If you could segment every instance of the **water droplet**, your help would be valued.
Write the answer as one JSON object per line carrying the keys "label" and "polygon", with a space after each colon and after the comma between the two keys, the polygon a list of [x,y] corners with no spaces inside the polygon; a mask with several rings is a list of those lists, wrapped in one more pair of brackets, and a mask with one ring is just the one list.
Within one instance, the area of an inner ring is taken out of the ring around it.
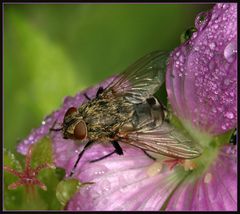
{"label": "water droplet", "polygon": [[222,130],[226,130],[226,128],[225,124],[221,126]]}
{"label": "water droplet", "polygon": [[227,118],[232,119],[234,118],[234,114],[231,112],[227,112],[225,115]]}
{"label": "water droplet", "polygon": [[209,13],[205,12],[201,12],[196,18],[195,23],[196,28],[199,30],[201,30],[205,28],[208,23],[209,19]]}
{"label": "water droplet", "polygon": [[44,121],[42,121],[42,125],[45,125],[47,123]]}
{"label": "water droplet", "polygon": [[224,52],[224,56],[227,61],[231,63],[232,62],[233,62],[237,53],[237,43],[234,41],[231,42],[225,47]]}
{"label": "water droplet", "polygon": [[184,62],[184,58],[182,54],[179,58],[180,62],[184,63],[182,62]]}
{"label": "water droplet", "polygon": [[227,3],[223,4],[222,7],[223,9],[227,9],[229,6],[229,4],[225,4]]}
{"label": "water droplet", "polygon": [[221,107],[219,107],[217,108],[219,112],[222,112],[223,110],[223,108]]}
{"label": "water droplet", "polygon": [[216,46],[217,45],[213,42],[209,44],[210,49],[213,50]]}
{"label": "water droplet", "polygon": [[107,180],[103,180],[100,184],[99,186],[101,186],[102,193],[106,192],[111,190],[111,183]]}
{"label": "water droplet", "polygon": [[216,108],[213,107],[212,110],[213,113],[216,113],[217,112]]}
{"label": "water droplet", "polygon": [[195,46],[194,49],[195,51],[199,51],[199,46]]}
{"label": "water droplet", "polygon": [[230,84],[230,80],[229,79],[225,79],[224,82],[225,85],[229,85]]}

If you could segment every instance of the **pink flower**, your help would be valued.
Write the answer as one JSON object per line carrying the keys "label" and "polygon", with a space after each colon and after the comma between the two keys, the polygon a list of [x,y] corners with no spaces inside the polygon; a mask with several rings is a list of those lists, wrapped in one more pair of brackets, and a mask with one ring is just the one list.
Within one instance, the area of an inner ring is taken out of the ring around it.
{"label": "pink flower", "polygon": [[[95,182],[91,185],[83,186],[73,197],[69,202],[66,208],[68,210],[237,210],[237,170],[236,163],[237,159],[236,146],[229,143],[226,132],[236,128],[236,72],[237,64],[236,57],[237,49],[236,38],[237,8],[236,4],[216,4],[211,12],[206,13],[203,21],[199,14],[196,20],[196,26],[197,30],[190,39],[173,51],[169,59],[166,77],[166,84],[169,101],[173,110],[194,140],[198,141],[204,150],[201,156],[191,161],[186,161],[170,170],[163,161],[165,157],[156,160],[150,159],[141,149],[122,144],[124,155],[120,156],[116,154],[97,162],[91,163],[89,161],[105,155],[114,150],[111,145],[95,144],[85,152],[75,171],[74,176],[82,182]],[[21,142],[18,147],[19,152],[25,154],[30,144],[34,143],[47,134],[55,121],[61,123],[66,110],[72,106],[76,107],[87,101],[84,96],[85,92],[90,98],[94,97],[99,86],[96,86],[78,94],[74,97],[67,97],[64,101],[63,106],[45,119],[41,127],[32,131],[29,137]],[[56,165],[65,169],[68,175],[71,170],[83,145],[77,145],[71,140],[64,140],[59,132],[51,133]],[[104,88],[112,78],[101,84]]]}
{"label": "pink flower", "polygon": [[[206,13],[202,13],[197,16],[195,23],[197,30],[190,39],[172,52],[169,62],[166,79],[166,84],[169,100],[176,114],[181,118],[185,120],[190,120],[194,126],[212,134],[219,134],[236,127],[237,109],[236,89],[237,79],[237,4],[217,4],[212,11]],[[203,21],[200,20],[204,17]]]}

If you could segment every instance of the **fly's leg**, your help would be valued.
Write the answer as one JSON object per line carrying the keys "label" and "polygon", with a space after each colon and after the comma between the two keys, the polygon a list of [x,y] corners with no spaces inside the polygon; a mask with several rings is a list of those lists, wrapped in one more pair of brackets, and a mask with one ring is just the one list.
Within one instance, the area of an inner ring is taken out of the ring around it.
{"label": "fly's leg", "polygon": [[[97,93],[96,92],[96,97],[97,97],[104,91],[103,87],[99,87]],[[85,92],[84,94],[85,98],[90,101],[92,99],[90,98],[89,97]]]}
{"label": "fly's leg", "polygon": [[79,161],[86,150],[94,141],[88,141],[88,143],[84,146],[83,150],[79,153],[78,158],[74,165],[73,169],[71,170],[70,177],[73,175]]}
{"label": "fly's leg", "polygon": [[84,94],[85,98],[90,101],[91,100],[85,92]]}
{"label": "fly's leg", "polygon": [[155,160],[157,159],[153,157],[144,150],[143,151],[145,154],[147,156],[153,160]]}
{"label": "fly's leg", "polygon": [[113,141],[111,142],[115,149],[115,152],[119,155],[123,155],[123,151],[121,147],[118,143],[117,141]]}
{"label": "fly's leg", "polygon": [[99,87],[98,92],[97,90],[96,97],[97,97],[104,91],[103,87]]}
{"label": "fly's leg", "polygon": [[111,142],[115,149],[114,151],[100,158],[89,161],[92,163],[92,162],[96,162],[104,159],[110,156],[115,153],[117,153],[119,155],[123,155],[123,152],[121,147],[118,143],[117,141],[113,141]]}
{"label": "fly's leg", "polygon": [[115,153],[116,153],[115,149],[114,151],[100,158],[96,159],[90,161],[91,163],[99,161],[104,159],[110,156]]}

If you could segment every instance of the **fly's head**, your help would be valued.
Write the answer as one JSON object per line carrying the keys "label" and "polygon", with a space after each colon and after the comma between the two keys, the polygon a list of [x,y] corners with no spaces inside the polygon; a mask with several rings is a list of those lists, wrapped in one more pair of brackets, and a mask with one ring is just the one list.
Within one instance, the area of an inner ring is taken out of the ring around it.
{"label": "fly's head", "polygon": [[87,127],[85,122],[82,117],[79,113],[77,109],[78,108],[72,107],[70,108],[69,108],[65,114],[62,127],[63,138],[65,139],[84,140],[86,137],[87,139]]}

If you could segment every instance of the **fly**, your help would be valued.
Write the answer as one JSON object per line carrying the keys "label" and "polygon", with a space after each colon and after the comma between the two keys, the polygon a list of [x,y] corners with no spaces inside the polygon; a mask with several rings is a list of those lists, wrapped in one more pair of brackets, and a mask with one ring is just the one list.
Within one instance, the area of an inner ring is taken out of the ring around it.
{"label": "fly", "polygon": [[78,158],[71,172],[70,176],[72,176],[79,161],[87,148],[94,143],[111,143],[114,148],[113,152],[91,162],[97,161],[107,157],[115,153],[119,155],[123,155],[123,151],[119,142],[128,144],[142,149],[146,152],[151,152],[179,159],[191,159],[197,157],[201,154],[201,150],[197,143],[187,139],[176,131],[168,122],[165,118],[167,112],[163,105],[153,95],[160,87],[164,81],[165,76],[164,72],[166,67],[166,61],[168,57],[166,53],[159,51],[155,51],[141,58],[119,75],[105,88],[100,87],[95,98],[91,100],[85,93],[85,96],[89,101],[77,108],[73,107],[69,108],[65,114],[61,128],[52,130],[58,131],[61,130],[64,139],[82,140],[88,140],[83,149],[79,154]]}

